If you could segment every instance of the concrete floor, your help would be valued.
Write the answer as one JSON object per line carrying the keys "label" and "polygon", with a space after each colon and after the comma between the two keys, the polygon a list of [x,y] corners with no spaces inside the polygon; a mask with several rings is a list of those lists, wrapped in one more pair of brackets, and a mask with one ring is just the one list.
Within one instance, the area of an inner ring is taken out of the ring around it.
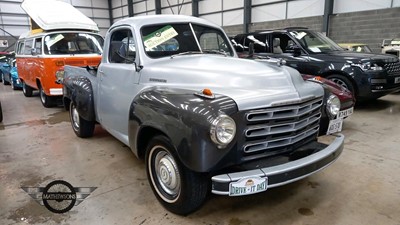
{"label": "concrete floor", "polygon": [[[157,201],[147,181],[143,161],[136,159],[129,149],[111,136],[99,126],[95,129],[95,137],[88,139],[81,139],[75,136],[70,126],[68,115],[61,107],[47,109],[42,106],[38,96],[30,98],[24,97],[21,91],[12,91],[10,87],[0,84],[0,98],[3,108],[4,120],[0,127],[0,224],[185,224],[239,225],[280,224],[325,224],[351,225],[362,224],[400,224],[400,94],[390,95],[370,104],[358,107],[353,115],[345,121],[343,133],[346,137],[344,152],[335,163],[326,169],[306,179],[256,195],[232,198],[212,195],[200,210],[186,217],[177,216],[165,210]],[[84,201],[66,214],[54,214],[36,202],[19,187],[24,186],[45,186],[55,179],[64,179],[76,187],[99,187]]]}

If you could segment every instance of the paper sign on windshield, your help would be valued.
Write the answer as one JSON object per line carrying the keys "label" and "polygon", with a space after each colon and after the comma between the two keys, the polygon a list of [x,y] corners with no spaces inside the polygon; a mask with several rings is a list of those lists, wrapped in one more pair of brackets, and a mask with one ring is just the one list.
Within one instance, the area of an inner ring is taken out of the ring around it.
{"label": "paper sign on windshield", "polygon": [[150,49],[155,47],[165,42],[178,35],[178,34],[174,28],[172,26],[168,25],[144,37],[144,45],[148,48]]}

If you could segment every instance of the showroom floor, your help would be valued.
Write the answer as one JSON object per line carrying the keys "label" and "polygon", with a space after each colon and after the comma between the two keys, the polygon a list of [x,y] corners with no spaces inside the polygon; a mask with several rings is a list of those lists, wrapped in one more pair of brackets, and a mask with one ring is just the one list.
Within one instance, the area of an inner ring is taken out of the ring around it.
{"label": "showroom floor", "polygon": [[[144,162],[136,159],[130,149],[112,137],[98,125],[95,131],[95,137],[88,139],[81,139],[75,136],[70,126],[68,114],[62,107],[47,109],[42,106],[37,95],[31,98],[24,97],[21,91],[12,91],[10,87],[0,83],[0,98],[3,109],[4,119],[0,127],[0,224],[170,224],[254,225],[265,224],[336,224],[340,225],[371,224],[400,224],[400,103],[400,94],[389,95],[373,103],[356,108],[355,113],[344,123],[345,148],[340,158],[328,168],[306,179],[256,195],[232,198],[212,195],[200,210],[186,217],[177,216],[165,210],[157,201],[151,190],[146,178]],[[33,200],[21,187],[43,187],[57,178],[67,181],[75,187],[98,187],[95,191],[80,204],[65,214],[54,214]]]}

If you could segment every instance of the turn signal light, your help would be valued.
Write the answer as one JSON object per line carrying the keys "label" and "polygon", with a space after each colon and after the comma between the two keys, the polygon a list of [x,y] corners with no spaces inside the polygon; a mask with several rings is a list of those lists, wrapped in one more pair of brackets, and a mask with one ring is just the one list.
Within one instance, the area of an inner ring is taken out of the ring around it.
{"label": "turn signal light", "polygon": [[202,94],[203,94],[207,96],[212,96],[213,94],[211,90],[207,88],[205,89],[203,89]]}

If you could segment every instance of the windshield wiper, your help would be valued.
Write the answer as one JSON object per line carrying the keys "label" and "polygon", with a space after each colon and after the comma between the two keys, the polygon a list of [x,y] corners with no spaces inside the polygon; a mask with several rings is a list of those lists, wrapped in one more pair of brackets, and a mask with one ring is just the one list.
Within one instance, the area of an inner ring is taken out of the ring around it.
{"label": "windshield wiper", "polygon": [[185,51],[187,52],[183,52],[176,54],[174,54],[170,56],[172,58],[176,56],[179,56],[193,54],[203,54],[203,52],[199,51]]}
{"label": "windshield wiper", "polygon": [[219,54],[226,56],[229,55],[227,53],[222,51],[216,50],[203,50],[203,53],[206,53]]}

